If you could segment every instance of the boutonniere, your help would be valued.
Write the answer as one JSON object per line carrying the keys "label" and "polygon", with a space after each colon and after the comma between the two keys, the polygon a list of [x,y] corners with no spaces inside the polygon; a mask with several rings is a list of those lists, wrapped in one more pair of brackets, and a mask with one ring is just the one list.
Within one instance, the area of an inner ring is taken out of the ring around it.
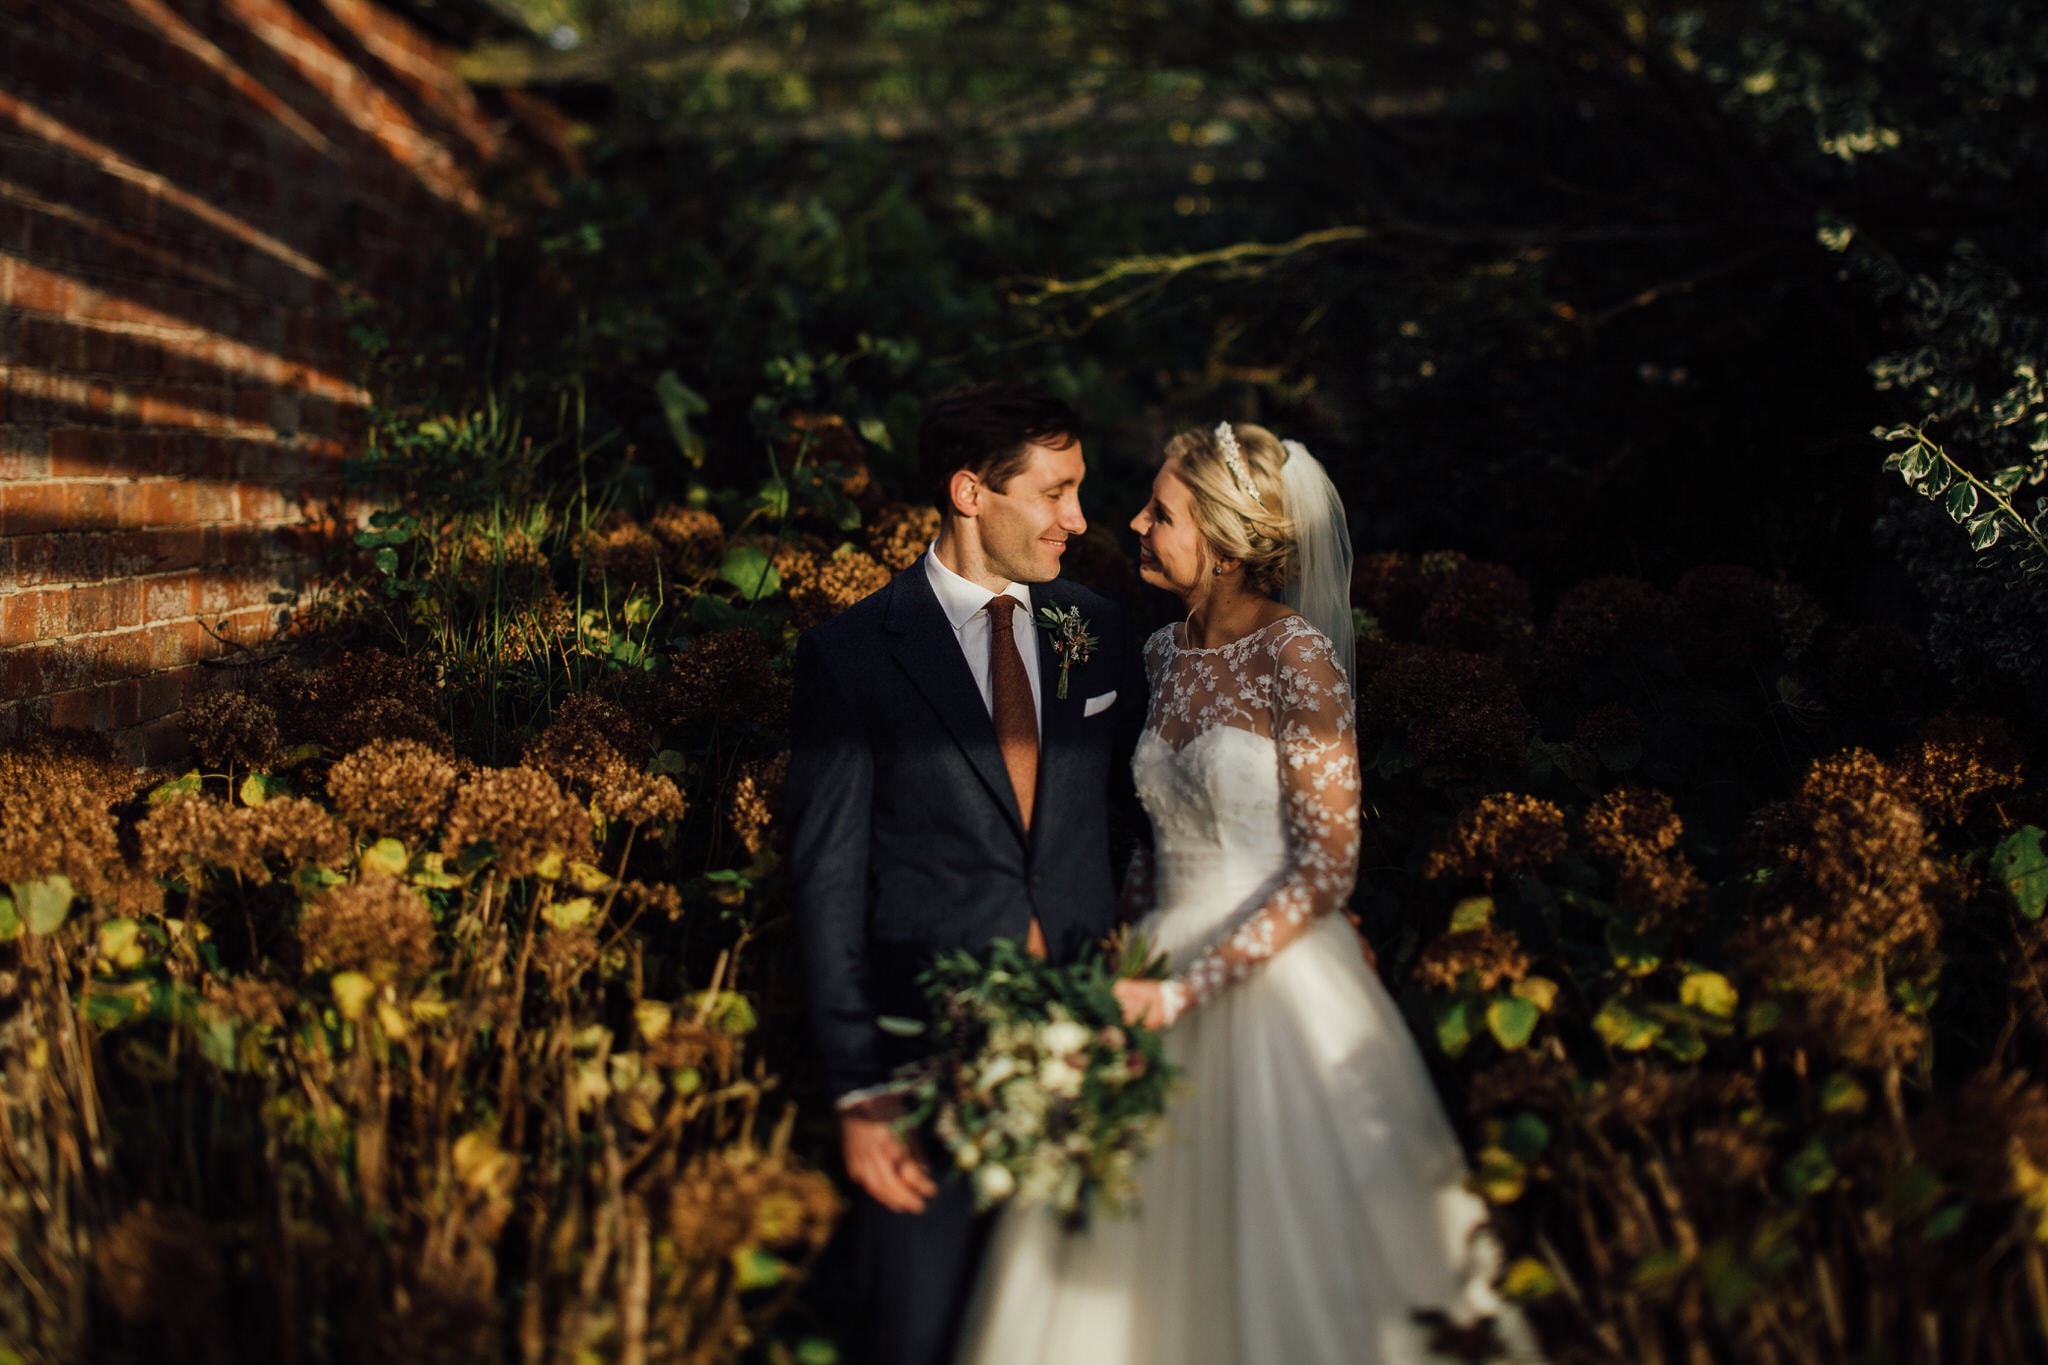
{"label": "boutonniere", "polygon": [[1049,635],[1061,661],[1056,697],[1060,700],[1067,699],[1069,670],[1075,663],[1085,664],[1098,640],[1088,632],[1088,624],[1077,607],[1060,608],[1051,604],[1040,608],[1035,624]]}

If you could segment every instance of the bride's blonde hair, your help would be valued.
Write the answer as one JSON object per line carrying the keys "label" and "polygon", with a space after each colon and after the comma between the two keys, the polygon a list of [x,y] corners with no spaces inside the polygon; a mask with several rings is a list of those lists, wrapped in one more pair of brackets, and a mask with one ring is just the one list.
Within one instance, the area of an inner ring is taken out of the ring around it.
{"label": "bride's blonde hair", "polygon": [[1282,473],[1287,454],[1279,439],[1264,427],[1249,423],[1232,423],[1229,427],[1246,473],[1257,492],[1256,499],[1240,484],[1215,431],[1187,430],[1173,437],[1165,446],[1165,458],[1176,463],[1176,473],[1194,494],[1194,518],[1212,555],[1242,561],[1248,589],[1273,596],[1293,581],[1297,567],[1294,527],[1285,504]]}

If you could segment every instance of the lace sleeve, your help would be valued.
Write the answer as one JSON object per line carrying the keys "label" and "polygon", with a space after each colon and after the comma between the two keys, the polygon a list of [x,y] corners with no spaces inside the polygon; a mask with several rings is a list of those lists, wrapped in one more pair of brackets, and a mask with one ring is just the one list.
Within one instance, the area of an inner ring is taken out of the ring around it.
{"label": "lace sleeve", "polygon": [[1274,893],[1247,919],[1165,983],[1164,1002],[1169,1021],[1240,980],[1309,930],[1316,918],[1341,908],[1355,885],[1360,845],[1360,778],[1351,692],[1326,638],[1306,630],[1284,637],[1278,651],[1272,695],[1274,733],[1279,757],[1283,811],[1289,851],[1287,870]]}

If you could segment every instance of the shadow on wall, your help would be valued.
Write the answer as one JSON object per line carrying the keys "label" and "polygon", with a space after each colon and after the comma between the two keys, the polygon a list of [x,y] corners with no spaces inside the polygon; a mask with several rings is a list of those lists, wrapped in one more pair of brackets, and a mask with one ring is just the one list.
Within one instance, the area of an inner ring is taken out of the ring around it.
{"label": "shadow on wall", "polygon": [[404,310],[419,301],[441,254],[476,238],[487,210],[477,182],[489,163],[539,151],[565,163],[564,143],[544,108],[492,109],[452,73],[452,53],[373,0],[0,0],[0,739],[38,723],[123,728],[135,758],[155,759],[178,743],[170,718],[202,667],[275,628],[283,601],[317,568],[322,547],[343,528],[338,467],[362,445],[365,395],[352,383],[341,296],[345,280]]}

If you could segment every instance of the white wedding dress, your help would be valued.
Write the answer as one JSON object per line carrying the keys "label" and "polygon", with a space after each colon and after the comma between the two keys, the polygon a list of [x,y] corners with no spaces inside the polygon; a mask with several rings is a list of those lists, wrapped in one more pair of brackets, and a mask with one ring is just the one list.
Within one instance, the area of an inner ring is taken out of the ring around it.
{"label": "white wedding dress", "polygon": [[968,1320],[960,1360],[975,1365],[1356,1365],[1433,1360],[1415,1310],[1440,1309],[1464,1324],[1494,1313],[1518,1358],[1534,1358],[1526,1327],[1490,1290],[1498,1252],[1482,1232],[1485,1205],[1464,1188],[1464,1159],[1400,1012],[1363,958],[1355,931],[1338,913],[1355,881],[1359,844],[1359,778],[1352,697],[1326,637],[1293,615],[1218,650],[1185,647],[1177,625],[1156,633],[1145,646],[1153,703],[1134,761],[1137,788],[1153,824],[1155,855],[1132,870],[1156,895],[1143,929],[1169,957],[1189,1002],[1166,1041],[1186,1080],[1168,1115],[1168,1134],[1140,1173],[1142,1208],[1068,1233],[1047,1209],[1015,1206],[1002,1213]]}

